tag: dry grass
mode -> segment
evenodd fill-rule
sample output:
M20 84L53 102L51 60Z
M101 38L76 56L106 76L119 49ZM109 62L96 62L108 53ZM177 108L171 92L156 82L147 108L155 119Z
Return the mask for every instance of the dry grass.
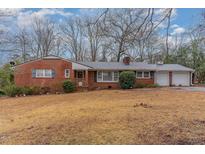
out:
M159 88L155 89L121 90L109 90L86 92L61 95L33 96L31 97L0 99L0 144L205 144L205 93L201 92L190 92L164 88Z

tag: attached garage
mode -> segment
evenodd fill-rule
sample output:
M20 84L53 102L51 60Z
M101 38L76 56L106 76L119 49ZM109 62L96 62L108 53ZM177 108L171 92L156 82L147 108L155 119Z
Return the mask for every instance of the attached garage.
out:
M172 85L179 86L190 86L190 72L178 72L174 71L176 72L172 72Z
M155 74L156 79L156 83L161 86L169 86L169 72L165 71L161 71L163 72L156 72L156 76Z
M194 71L193 69L177 64L157 64L156 66L155 79L155 83L159 84L161 86L168 86L172 85L173 86L191 86L192 84L192 74Z

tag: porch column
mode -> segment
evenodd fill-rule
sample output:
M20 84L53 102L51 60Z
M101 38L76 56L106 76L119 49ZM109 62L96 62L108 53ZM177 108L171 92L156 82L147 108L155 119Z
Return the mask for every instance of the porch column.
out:
M89 78L88 75L88 70L85 70L85 84L87 88L89 87L88 78Z

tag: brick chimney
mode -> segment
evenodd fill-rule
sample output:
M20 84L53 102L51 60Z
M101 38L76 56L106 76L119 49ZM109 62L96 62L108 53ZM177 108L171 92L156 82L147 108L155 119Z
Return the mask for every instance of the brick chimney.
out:
M129 65L130 63L130 57L127 56L123 58L123 62L125 65Z

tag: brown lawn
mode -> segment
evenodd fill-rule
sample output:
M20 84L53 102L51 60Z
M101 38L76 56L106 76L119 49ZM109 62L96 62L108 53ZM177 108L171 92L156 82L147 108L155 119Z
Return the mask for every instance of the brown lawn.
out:
M156 89L115 90L106 90L57 95L34 96L28 97L0 99L0 144L205 144L205 92L190 92L177 90L166 88L158 88Z

